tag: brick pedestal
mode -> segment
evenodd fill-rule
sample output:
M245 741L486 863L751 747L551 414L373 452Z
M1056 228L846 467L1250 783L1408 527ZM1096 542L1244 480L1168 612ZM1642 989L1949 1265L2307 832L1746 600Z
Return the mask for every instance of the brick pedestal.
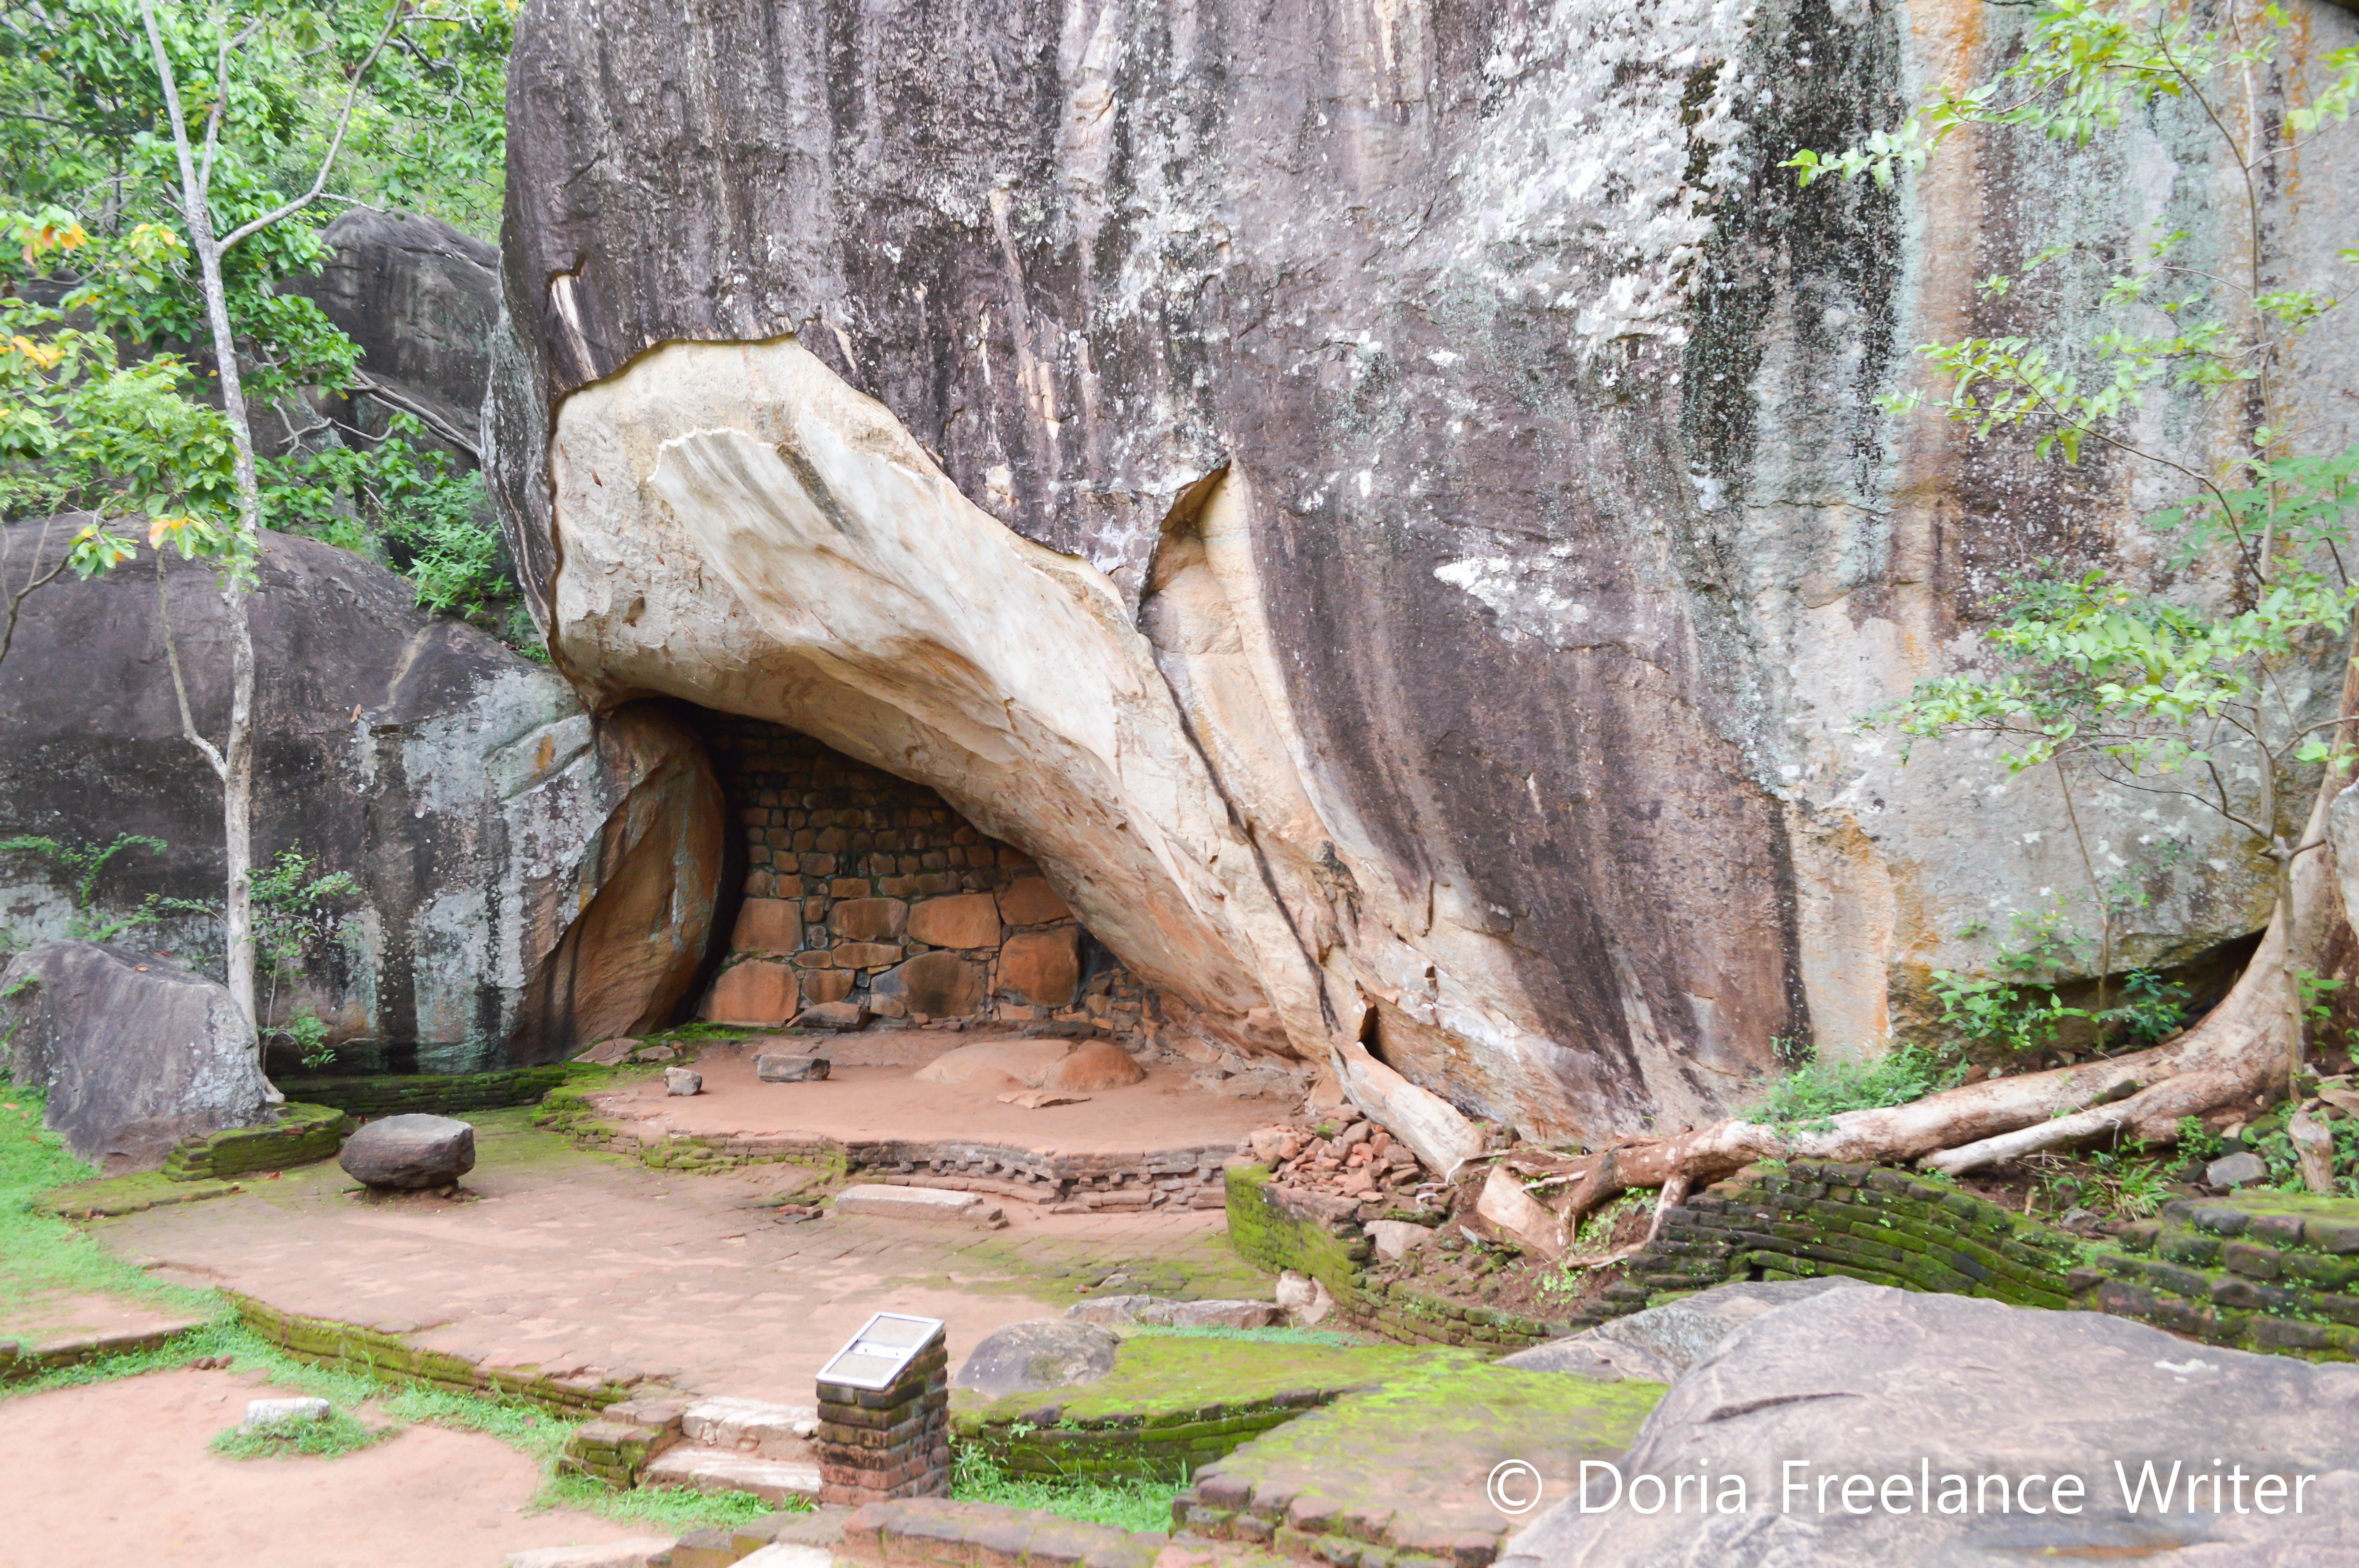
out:
M876 1391L822 1382L818 1384L818 1450L823 1504L858 1505L900 1498L948 1497L950 1490L949 1373L945 1338L938 1329L887 1388Z

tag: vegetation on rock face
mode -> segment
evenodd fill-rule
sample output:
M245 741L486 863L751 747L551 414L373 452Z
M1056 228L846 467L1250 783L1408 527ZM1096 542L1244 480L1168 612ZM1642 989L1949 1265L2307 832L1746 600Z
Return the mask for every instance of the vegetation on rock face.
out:
M484 566L485 531L452 520L471 484L410 444L419 427L403 416L386 438L328 420L311 400L358 390L358 349L286 280L321 264L321 216L359 189L385 200L437 201L480 226L489 220L502 146L501 86L513 16L505 0L409 0L293 8L252 1L160 7L152 0L48 0L0 8L0 516L85 513L0 565L0 659L5 657L27 597L68 571L88 578L153 550L182 733L222 781L227 876L223 909L228 983L243 1011L257 1022L251 830L255 668L247 604L266 525L332 528L339 513L378 515L405 549L423 600L443 610L478 611L498 577ZM170 630L160 551L216 559L234 666L228 730L217 741L197 730ZM269 415L285 432L280 449L265 450L255 428Z
M2306 32L2277 8L2212 26L2153 0L2050 0L2009 62L1979 86L1945 86L1901 125L1837 153L1801 148L1787 163L1805 186L1828 174L1889 184L1956 136L2046 138L2077 153L2120 139L2133 121L2173 121L2234 195L2221 257L2198 253L2189 234L2157 225L2104 293L2102 328L2079 342L1980 336L1923 348L1944 390L1888 398L1894 416L1929 406L1980 439L2008 433L2068 463L2099 448L2164 476L2182 498L2148 521L2172 549L2152 581L2043 563L2007 586L1973 665L1864 718L1914 740L1969 734L1996 741L2011 772L2042 771L2061 792L2098 917L2096 1006L2069 1006L2047 981L2078 937L2057 905L2028 915L2017 974L1937 977L1937 993L1959 1043L2044 1052L2071 1028L2088 1032L2097 1061L1943 1087L1927 1059L1907 1054L1884 1076L1819 1067L1773 1096L1767 1119L1729 1121L1599 1152L1566 1188L1559 1217L1574 1218L1632 1186L1683 1194L1690 1183L1788 1152L1846 1160L1919 1160L1950 1173L2077 1142L2175 1138L2181 1119L2299 1083L2306 1026L2321 987L2318 922L2305 921L2329 795L2348 773L2342 702L2315 706L2294 676L2350 643L2359 591L2343 565L2359 510L2359 449L2319 452L2294 419L2286 385L2300 335L2337 302L2296 278L2261 202L2307 141L2346 129L2359 97L2359 49L2302 59ZM2123 1056L2109 1049L2173 1030L2180 1000L2158 976L2141 975L2118 1006L2111 993L2118 920L2136 892L2107 882L2081 832L2073 789L2092 777L2151 792L2231 825L2276 877L2271 926L2238 987L2192 1031ZM2211 444L2197 456L2152 444L2146 403L2164 392L2203 415ZM2028 279L2082 247L2047 243L1980 287L1995 312ZM2288 1126L2322 1184L2327 1129L2303 1110ZM2284 110L2259 111L2269 72L2306 73Z

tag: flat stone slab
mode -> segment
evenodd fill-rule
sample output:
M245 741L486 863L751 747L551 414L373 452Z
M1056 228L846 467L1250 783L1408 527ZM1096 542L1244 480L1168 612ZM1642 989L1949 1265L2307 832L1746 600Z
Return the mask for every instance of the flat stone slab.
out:
M2359 1437L2347 1414L2359 1401L2359 1368L2217 1348L2104 1314L2015 1307L1988 1300L1871 1287L1836 1291L1766 1313L1727 1336L1669 1391L1621 1462L1622 1498L1604 1471L1593 1473L1586 1512L1575 1489L1550 1489L1551 1507L1506 1545L1500 1568L1549 1568L1561 1563L1809 1563L1813 1568L2101 1559L2284 1565L2353 1562L2353 1506L2359 1501ZM1635 1477L1712 1476L1713 1509L1641 1511L1654 1498Z
M1087 1563L1093 1568L1151 1568L1169 1541L1161 1534L1134 1535L1114 1527L1076 1521L1038 1510L1020 1510L985 1503L924 1498L870 1504L854 1512L842 1528L845 1547L869 1562L936 1563L961 1568L1018 1568L1024 1564Z
M1252 1328L1277 1326L1286 1323L1286 1312L1274 1301L1223 1300L1184 1300L1140 1294L1102 1296L1073 1304L1064 1314L1070 1319L1098 1325L1141 1325L1158 1326Z
M1576 1485L1582 1462L1620 1460L1664 1390L1636 1381L1608 1383L1502 1367L1462 1350L1427 1352L1419 1363L1264 1433L1198 1472L1189 1500L1220 1518L1213 1533L1254 1540L1241 1525L1248 1518L1266 1527L1286 1525L1310 1537L1338 1537L1444 1561L1484 1561L1519 1519L1495 1506L1486 1485L1498 1466L1516 1461L1527 1467L1506 1493L1510 1504L1533 1491L1552 1502ZM1680 1558L1597 1556L1599 1564L1652 1564Z
M768 1052L755 1056L755 1063L757 1081L765 1083L784 1083L825 1080L831 1076L832 1065L829 1058L807 1054L782 1052Z
M793 1498L817 1498L821 1484L818 1465L769 1459L733 1451L681 1444L660 1454L642 1473L643 1484L688 1487L705 1492L743 1491L776 1503Z
M571 1545L530 1549L509 1553L504 1560L505 1568L644 1568L676 1544L671 1537L645 1537L593 1545Z
M809 1463L813 1458L810 1442L819 1429L817 1407L777 1404L743 1398L716 1397L697 1400L687 1406L681 1417L681 1433L689 1444L701 1448L734 1452L769 1459Z
M876 1184L861 1184L845 1187L838 1195L833 1205L838 1213L878 1217L935 1221L952 1220L982 1223L999 1217L999 1207L981 1194L947 1189Z
M1841 1288L1875 1288L1843 1275L1796 1281L1741 1282L1720 1286L1616 1319L1568 1337L1501 1357L1499 1366L1571 1373L1607 1381L1627 1379L1669 1384L1740 1327L1768 1312Z

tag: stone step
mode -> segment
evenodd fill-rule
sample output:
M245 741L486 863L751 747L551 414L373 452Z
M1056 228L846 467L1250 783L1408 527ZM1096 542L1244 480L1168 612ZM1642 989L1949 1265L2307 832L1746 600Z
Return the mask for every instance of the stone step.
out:
M714 1397L697 1400L687 1406L682 1415L681 1433L688 1445L779 1461L810 1464L817 1463L810 1441L817 1433L819 1419L816 1406L783 1405L741 1398Z
M977 1193L936 1188L876 1184L845 1186L837 1195L833 1206L838 1214L928 1221L954 1221L999 1228L1006 1225L1003 1210Z
M680 1487L706 1492L738 1491L749 1493L773 1503L783 1503L791 1498L816 1498L821 1486L818 1465L769 1459L734 1451L683 1444L669 1449L652 1461L641 1474L641 1486Z

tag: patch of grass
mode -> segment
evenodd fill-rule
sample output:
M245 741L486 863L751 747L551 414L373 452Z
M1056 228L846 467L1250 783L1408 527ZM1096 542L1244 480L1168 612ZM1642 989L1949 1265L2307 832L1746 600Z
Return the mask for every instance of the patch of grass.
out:
M1875 1060L1861 1063L1813 1061L1767 1083L1760 1098L1745 1113L1752 1121L1787 1132L1832 1130L1834 1114L1907 1104L1962 1083L1967 1067L1962 1062L1947 1062L1923 1047L1902 1046Z
M1348 1348L1370 1343L1362 1336L1348 1333L1293 1326L1253 1328L1140 1325L1119 1325L1113 1330L1123 1337L1164 1337L1311 1346Z
M781 1507L741 1491L710 1494L681 1487L644 1487L620 1493L585 1476L552 1476L535 1497L531 1505L536 1510L564 1507L592 1512L619 1522L645 1526L673 1534L746 1524L778 1511L808 1511L810 1503L798 1498Z
M190 1312L219 1311L220 1303L214 1294L165 1284L116 1258L64 1222L38 1209L38 1200L51 1188L92 1178L94 1171L66 1150L60 1138L42 1128L46 1095L38 1088L0 1086L0 1308L22 1303L38 1294L53 1292L110 1292Z
M89 1181L95 1173L40 1126L45 1099L40 1090L0 1086L0 1308L49 1292L108 1292L212 1318L155 1349L93 1360L0 1388L0 1406L16 1398L184 1367L201 1357L228 1357L231 1373L265 1373L276 1387L326 1399L336 1407L327 1435L299 1434L288 1444L272 1443L269 1452L315 1452L306 1443L347 1444L362 1425L349 1411L371 1400L395 1424L371 1442L412 1424L430 1424L484 1433L517 1448L542 1464L549 1476L528 1507L577 1509L623 1522L683 1530L736 1524L777 1510L748 1493L703 1494L668 1487L621 1493L582 1478L555 1476L552 1465L578 1421L523 1403L396 1384L299 1359L247 1329L220 1293L165 1284L111 1254L74 1227L37 1206L43 1195L68 1184ZM217 1445L246 1439L232 1432L215 1440ZM518 1108L509 1119L521 1126L527 1112Z
M1041 1510L1078 1521L1106 1525L1135 1532L1158 1532L1169 1530L1171 1499L1187 1483L1059 1481L1011 1475L977 1450L962 1448L955 1463L951 1493L954 1499Z
M398 1434L399 1427L370 1428L345 1411L333 1410L323 1421L298 1420L249 1430L242 1426L225 1430L215 1436L208 1445L212 1453L233 1459L248 1460L299 1455L332 1458L358 1451Z

